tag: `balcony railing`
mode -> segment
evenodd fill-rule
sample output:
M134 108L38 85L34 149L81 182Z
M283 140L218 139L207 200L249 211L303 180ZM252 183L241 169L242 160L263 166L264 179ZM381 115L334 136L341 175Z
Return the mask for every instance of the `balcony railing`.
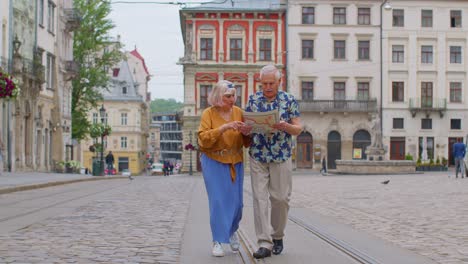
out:
M66 30L68 31L72 31L76 30L79 26L81 22L81 17L78 12L77 9L73 8L68 8L64 9L64 15L66 23Z
M8 72L12 70L11 69L12 61L7 59L8 58L2 57L0 57L0 68L4 71Z
M444 114L447 109L447 99L443 98L444 99L438 98L410 98L409 103L409 108L411 112L413 117L419 112L425 112L427 117L431 112L439 112L441 118Z
M369 100L305 100L299 101L299 107L301 112L377 112L377 99L371 99Z
M75 76L79 73L79 66L77 62L72 60L70 61L65 61L65 68L66 72L70 75Z

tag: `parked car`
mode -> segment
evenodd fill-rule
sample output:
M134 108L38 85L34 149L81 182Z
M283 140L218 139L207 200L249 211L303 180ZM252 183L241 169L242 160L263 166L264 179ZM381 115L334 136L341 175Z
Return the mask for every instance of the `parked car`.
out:
M125 176L130 177L131 175L131 173L129 169L123 169L122 172L122 176Z
M153 163L151 166L151 175L163 175L163 166L165 166L161 163Z

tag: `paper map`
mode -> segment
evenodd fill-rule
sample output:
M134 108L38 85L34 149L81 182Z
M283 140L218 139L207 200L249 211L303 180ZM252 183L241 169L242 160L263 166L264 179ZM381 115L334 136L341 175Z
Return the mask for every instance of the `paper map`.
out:
M279 122L279 114L278 109L266 112L244 112L244 121L247 125L251 125L253 126L252 133L263 133L263 134L276 132L276 129L272 128L273 124L275 124Z

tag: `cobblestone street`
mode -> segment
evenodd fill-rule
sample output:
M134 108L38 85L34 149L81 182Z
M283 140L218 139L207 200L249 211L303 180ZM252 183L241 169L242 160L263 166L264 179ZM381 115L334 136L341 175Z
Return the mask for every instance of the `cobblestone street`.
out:
M32 225L24 229L0 237L0 263L178 263L180 255L180 246L189 203L188 199L194 182L198 178L178 177L153 179L147 178L140 178L113 191L107 193L102 199L82 207L72 213L55 217L43 222ZM9 195L21 195L21 192ZM40 193L44 189L34 191Z
M309 208L321 214L333 217L344 224L348 224L359 230L365 231L397 245L428 257L440 263L468 263L468 193L468 179L455 179L451 171L410 175L370 176L296 176L293 181L294 186L291 206ZM380 183L390 178L390 182L387 186Z

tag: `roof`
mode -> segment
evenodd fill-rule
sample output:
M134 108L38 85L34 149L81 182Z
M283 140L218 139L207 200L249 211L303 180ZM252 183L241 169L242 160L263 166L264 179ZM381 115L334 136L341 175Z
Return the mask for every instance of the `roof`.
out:
M280 0L216 0L218 1L205 2L199 5L190 7L186 7L181 10L222 10L231 11L252 10L268 10L272 11L274 10L285 9L285 7L280 5Z
M145 63L145 61L143 57L141 55L137 50L136 47L134 50L129 53L141 60L146 73L149 75L149 72Z

